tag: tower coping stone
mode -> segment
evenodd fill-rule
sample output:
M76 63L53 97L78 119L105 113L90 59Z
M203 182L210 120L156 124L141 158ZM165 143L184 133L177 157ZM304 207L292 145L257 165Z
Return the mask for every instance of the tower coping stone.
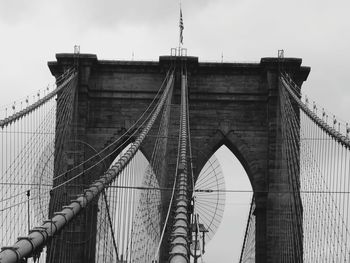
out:
M199 70L203 73L208 72L219 74L223 72L223 74L243 71L252 73L258 71L277 71L282 62L284 70L297 73L297 78L300 80L305 81L309 75L310 67L301 66L302 62L302 58L288 58L266 57L261 58L260 63L223 62L199 62L198 57L192 56L159 56L159 61L115 60L99 60L95 54L83 54L63 53L59 53L55 55L57 61L52 61L48 62L48 65L52 74L57 75L62 74L64 69L66 69L74 64L74 60L78 57L80 66L96 66L104 68L115 67L138 68L142 68L150 70L157 70L167 68L171 65L180 65L185 62L188 70L191 72Z

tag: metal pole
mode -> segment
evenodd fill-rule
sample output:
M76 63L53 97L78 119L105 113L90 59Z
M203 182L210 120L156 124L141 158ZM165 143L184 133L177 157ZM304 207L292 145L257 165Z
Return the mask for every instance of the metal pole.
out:
M27 200L27 204L28 220L28 234L30 230L30 190L27 190L27 193L26 193L28 201Z
M197 218L197 214L195 214L195 240L194 255L194 263L195 263L199 262L197 260L197 249L198 235Z

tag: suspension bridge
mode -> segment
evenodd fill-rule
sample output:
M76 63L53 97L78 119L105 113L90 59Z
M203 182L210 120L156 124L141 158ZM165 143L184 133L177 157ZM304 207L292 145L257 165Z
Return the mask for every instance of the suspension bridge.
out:
M213 155L220 146L225 145L236 155L247 173L253 189L253 195L239 262L350 262L350 198L350 127L302 94L301 87L310 72L310 67L301 66L301 59L284 57L282 52L275 58L262 58L259 63L205 63L182 52L160 57L158 62L98 60L95 54L56 54L57 61L47 63L56 80L55 85L0 109L1 148L0 167L0 221L1 263L16 262L203 262L206 246L218 229L225 205L225 183L219 162Z

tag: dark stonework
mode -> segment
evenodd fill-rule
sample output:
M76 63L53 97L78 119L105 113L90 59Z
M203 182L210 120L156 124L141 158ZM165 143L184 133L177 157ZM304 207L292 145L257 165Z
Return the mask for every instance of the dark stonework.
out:
M281 157L281 125L279 112L278 71L278 58L262 58L260 63L200 63L196 57L180 57L160 56L159 62L115 61L98 60L95 55L79 54L79 69L78 118L75 123L77 130L77 137L98 151L102 149L113 139L118 137L134 123L150 103L160 86L170 65L187 64L189 91L190 124L194 167L196 176L210 157L220 146L225 145L235 154L245 168L256 197L256 263L278 262L279 249L285 244L288 237L283 229L276 229L274 222L275 215L284 211L283 201L287 194L269 193L269 191L288 189L288 180L283 168ZM161 186L166 187L172 186L175 166L179 116L179 98L180 90L178 80L174 88L170 114L165 171L163 175L158 178ZM293 58L284 58L284 67L298 84L302 84L309 74L310 68L301 66L301 59ZM53 75L57 76L74 63L74 54L56 54L57 62L48 62ZM152 147L152 139L148 139L141 149L146 158L150 158ZM166 262L169 248L166 242L162 245L161 262ZM168 196L163 195L162 199L164 204L163 219L166 212L166 204Z

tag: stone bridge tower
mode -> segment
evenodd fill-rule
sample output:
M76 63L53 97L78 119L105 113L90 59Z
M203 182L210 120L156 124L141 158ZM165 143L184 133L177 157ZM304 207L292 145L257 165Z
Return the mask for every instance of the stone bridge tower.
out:
M80 75L75 126L79 140L91 146L97 150L101 150L109 140L121 134L130 127L145 109L155 95L163 80L170 65L181 63L186 64L188 73L190 126L195 172L197 176L205 163L220 146L226 145L240 161L248 176L255 194L256 209L254 213L256 217L256 262L260 263L275 262L282 246L287 242L288 236L283 229L276 228L275 216L285 209L283 203L286 193L278 193L288 187L288 180L281 167L281 122L279 113L278 58L262 58L259 63L199 63L197 57L189 57L161 56L158 62L124 61L116 61L98 60L96 55L80 54L78 59ZM173 180L169 175L174 175L176 155L174 148L177 143L170 138L167 142L166 171L159 179L161 187L172 186ZM301 58L284 58L284 68L300 86L307 77L311 68L301 66ZM177 137L178 108L180 89L176 80L172 101L169 130L169 138ZM57 61L48 63L53 76L58 76L67 68L74 64L74 54L56 54ZM66 249L74 249L77 256L76 262L94 262L84 256L86 249L94 251L93 247L87 248L83 246L78 248L66 247ZM166 242L162 246L161 262L166 262L168 246ZM145 143L142 151L148 159L151 151L148 147L152 142ZM163 195L164 207L168 199ZM95 224L94 219L84 224Z

